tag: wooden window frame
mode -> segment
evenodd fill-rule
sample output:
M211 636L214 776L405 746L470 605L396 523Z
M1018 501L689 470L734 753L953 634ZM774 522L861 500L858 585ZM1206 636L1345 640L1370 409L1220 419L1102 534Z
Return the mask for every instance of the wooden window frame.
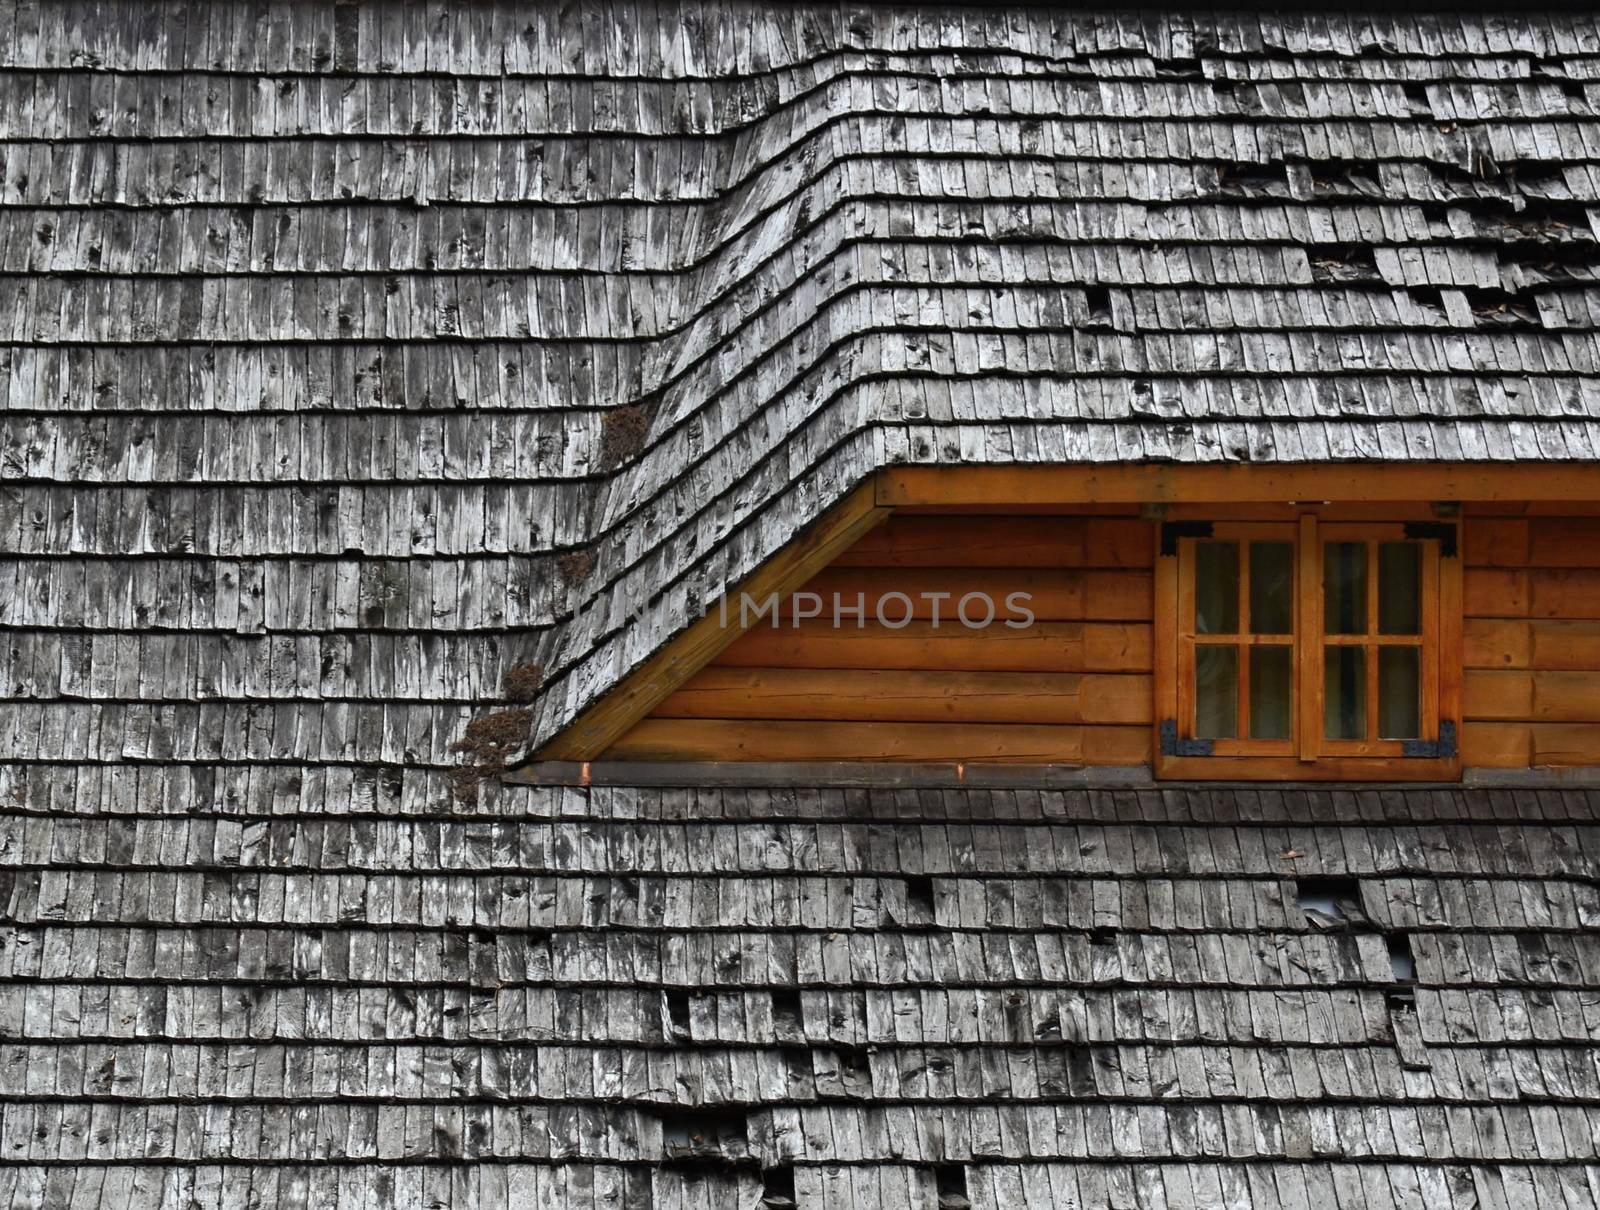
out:
M1281 521L1187 522L1164 530L1156 563L1156 773L1163 778L1241 780L1449 781L1460 778L1459 736L1461 684L1462 576L1458 526L1394 521L1327 521L1308 510ZM1206 645L1234 645L1240 653L1240 724L1247 713L1249 647L1264 642L1282 646L1286 637L1246 634L1245 603L1248 599L1248 555L1241 547L1239 635L1197 636L1194 619L1194 551L1197 541L1218 540L1279 540L1292 543L1295 585L1290 738L1282 740L1195 740L1194 649ZM1420 649L1422 740L1332 740L1324 737L1324 650L1327 645L1361 646L1367 653L1367 716L1376 729L1377 651L1384 646L1409 645ZM1422 633L1416 637L1379 635L1376 622L1378 592L1374 566L1379 542L1414 541L1422 547ZM1367 634L1330 637L1323 632L1323 544L1341 540L1368 542Z

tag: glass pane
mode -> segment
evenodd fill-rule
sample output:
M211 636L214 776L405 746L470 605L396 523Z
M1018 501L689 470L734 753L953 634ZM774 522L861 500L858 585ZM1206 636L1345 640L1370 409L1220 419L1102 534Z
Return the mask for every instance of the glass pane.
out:
M1420 607L1421 583L1420 544L1408 542L1382 543L1379 548L1379 632L1383 634L1415 635L1420 633Z
M1421 723L1420 686L1420 648L1406 647L1381 647L1378 657L1379 683L1379 736L1388 739L1420 739Z
M1238 606L1239 582L1238 544L1230 542L1198 542L1195 548L1196 569L1195 582L1196 632L1202 634L1236 634L1239 629Z
M1328 646L1325 650L1325 737L1334 740L1365 739L1367 730L1366 717L1366 665L1364 648Z
M1287 646L1257 646L1250 649L1249 726L1252 739L1287 739L1290 735L1291 707L1291 648Z
M1293 633L1293 545L1285 542L1255 542L1250 544L1250 632L1254 634L1285 635Z
M1359 542L1329 542L1324 547L1324 631L1333 634L1364 634L1367 628L1366 593L1366 544Z
M1196 737L1206 739L1236 738L1237 734L1238 684L1238 649L1233 646L1197 645L1195 649L1196 681Z

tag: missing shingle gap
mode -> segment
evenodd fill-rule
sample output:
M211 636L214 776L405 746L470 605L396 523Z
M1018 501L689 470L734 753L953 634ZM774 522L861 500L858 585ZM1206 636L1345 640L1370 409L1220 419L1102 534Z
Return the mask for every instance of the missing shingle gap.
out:
M740 1162L748 1156L747 1123L743 1113L710 1110L673 1110L660 1113L662 1143L666 1166L686 1167L717 1166Z
M687 991L663 991L663 1012L669 1036L689 1037L691 1027L690 1000Z
M1475 318L1498 327L1541 328L1540 314L1531 289L1513 291L1495 287L1462 287L1461 291Z
M905 896L908 908L922 913L931 920L935 913L935 887L933 877L924 875L904 877Z
M1096 947L1104 947L1115 946L1117 938L1117 929L1107 926L1099 926L1089 929L1088 936L1090 945Z
M1443 313L1445 305L1442 290L1435 286L1418 285L1407 287L1405 291L1413 303L1420 307L1437 311Z
M1586 237L1592 243L1595 235L1589 217L1589 206L1582 202L1562 199L1528 198L1522 210L1503 214L1500 221L1506 229L1537 238L1564 237L1570 232Z
M1432 106L1424 84L1414 81L1403 83L1403 94L1412 113L1422 113L1433 114Z
M1344 189L1352 189L1360 193L1376 196L1381 190L1377 169L1373 162L1329 159L1316 161L1307 165L1311 173L1313 190L1320 193L1340 192Z
M762 1204L775 1210L785 1210L796 1205L795 1171L791 1164L762 1169Z
M1347 929L1358 923L1365 923L1366 917L1362 910L1359 884L1356 879L1347 877L1306 877L1295 880L1297 904L1309 922L1317 928L1328 930Z
M1085 299L1090 323L1096 325L1110 325L1113 321L1111 297L1109 288L1103 285L1087 285L1085 289Z
M803 1003L798 989L790 988L774 988L770 991L774 1024L776 1028L800 1032L803 1028Z
M1393 975L1397 984L1409 986L1416 982L1416 965L1408 934L1401 932L1391 932L1384 935Z
M1255 164L1240 162L1230 162L1217 165L1218 192L1225 196L1243 197L1275 191L1285 192L1289 183L1285 164Z
M1153 61L1154 74L1157 79L1173 81L1198 82L1205 78L1201 62L1198 58L1175 58Z
M967 1165L955 1163L935 1165L934 1174L939 1210L964 1210L971 1205L968 1189Z
M1378 280L1380 276L1373 251L1370 247L1336 244L1313 244L1305 247L1314 282L1333 283Z
M1448 202L1422 201L1416 203L1425 221L1431 226L1449 226L1451 206Z
M1564 60L1537 56L1531 63L1529 78L1533 81L1555 85L1565 99L1587 105L1588 101L1582 80L1573 78L1570 73L1570 69Z

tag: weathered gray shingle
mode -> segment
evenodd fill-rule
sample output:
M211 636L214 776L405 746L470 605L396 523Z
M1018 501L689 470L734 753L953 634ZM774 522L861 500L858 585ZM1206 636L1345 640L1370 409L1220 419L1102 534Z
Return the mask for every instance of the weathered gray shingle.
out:
M696 603L755 568L875 469L896 463L1600 458L1598 33L1591 17L1281 16L815 5L240 5L74 1L0 4L0 688L0 905L0 1202L18 1205L691 1205L756 1199L762 1166L789 1165L800 1204L908 1205L961 1178L974 1204L1538 1206L1595 1202L1595 798L1587 792L492 790L468 804L442 775L474 713L536 663L545 680L529 729L546 739L682 628ZM1406 932L1418 972L1414 1011L1398 1001L1380 932L1309 929L1296 914L1295 877L1355 876L1371 928ZM662 1165L699 1132L758 1164Z

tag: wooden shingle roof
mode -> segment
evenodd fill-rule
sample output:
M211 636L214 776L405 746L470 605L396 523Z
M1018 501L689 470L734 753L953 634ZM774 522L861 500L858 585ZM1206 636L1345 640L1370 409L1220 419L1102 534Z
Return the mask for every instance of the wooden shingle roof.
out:
M1171 789L1165 791L497 789L469 813L280 773L270 800L234 769L186 780L152 771L139 798L117 793L125 774L55 774L0 826L9 919L0 971L0 1078L5 1128L0 1200L17 1205L194 1205L750 1205L767 1172L786 1170L802 1206L924 1205L950 1165L975 1205L1196 1206L1577 1206L1600 1196L1600 1078L1595 1063L1600 794L1593 791ZM1333 879L1342 919L1306 911Z
M960 1178L978 1203L1290 1205L1325 1187L1347 1205L1581 1205L1594 1199L1594 796L1065 795L489 790L472 802L445 777L470 719L538 669L527 734L543 743L875 470L901 464L1600 459L1600 29L1592 17L1072 13L1045 6L595 2L564 6L0 0L0 894L0 1204L681 1204L698 1178L732 1194L759 1186L755 1165L657 1165L672 1141L737 1128L759 1164L793 1164L797 1193L874 1206ZM1370 925L1322 935L1294 915L1294 875L1356 875ZM1386 935L1408 932L1418 965L1415 1023L1394 1030Z

